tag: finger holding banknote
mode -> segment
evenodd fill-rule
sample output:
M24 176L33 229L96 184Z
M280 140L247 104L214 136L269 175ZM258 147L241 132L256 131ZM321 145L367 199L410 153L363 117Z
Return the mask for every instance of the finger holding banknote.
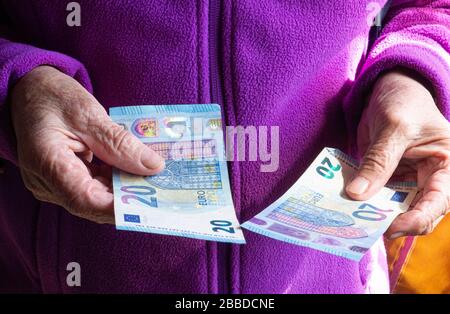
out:
M387 232L387 236L394 238L406 235L418 235L430 233L437 223L450 209L450 127L448 122L439 111L429 90L421 83L408 73L397 71L384 74L375 85L368 105L363 114L358 130L358 147L363 156L359 171L346 188L347 194L355 200L365 200L371 197L395 175L405 168L409 168L421 192L421 196L410 210L396 218Z
M42 65L26 75L14 88L11 103L11 112L17 140L18 160L24 183L38 199L62 206L75 215L100 223L113 223L113 197L111 189L111 166L139 175L149 175L157 173L164 167L164 160L119 126L111 121L103 107L77 81L53 68ZM96 165L91 162L94 155L108 165Z

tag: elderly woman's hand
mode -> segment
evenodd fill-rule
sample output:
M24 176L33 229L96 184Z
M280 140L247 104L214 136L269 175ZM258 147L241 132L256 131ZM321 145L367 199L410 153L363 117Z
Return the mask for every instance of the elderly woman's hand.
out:
M358 130L358 148L364 157L358 173L346 188L346 192L353 198L357 200L364 200L375 194L393 176L401 180L416 181L420 190L417 201L408 212L397 217L388 230L386 235L391 238L395 238L406 235L420 235L430 233L438 222L450 210L450 126L448 122L438 109L430 92L420 83L407 74L400 71L393 71L382 76L375 85L368 106L364 112Z
M75 215L100 223L113 223L113 196L111 190L111 167L91 164L93 154L107 164L138 175L150 175L159 172L165 166L162 158L117 124L113 123L102 106L77 81L55 69L47 66L41 66L28 73L14 88L11 100L11 112L18 145L18 160L24 183L37 199L62 206Z

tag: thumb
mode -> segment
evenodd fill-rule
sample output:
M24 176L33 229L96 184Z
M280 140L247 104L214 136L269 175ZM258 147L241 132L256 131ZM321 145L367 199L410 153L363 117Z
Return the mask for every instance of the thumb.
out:
M138 175L151 175L160 172L164 167L164 159L121 126L115 123L106 115L90 125L83 139L87 145L96 156L108 164L124 171Z
M401 159L406 148L406 144L402 141L396 141L390 134L385 137L380 138L370 145L365 154L359 169L354 177L346 187L346 191L349 196L356 200L367 200L379 191L388 181L397 167Z

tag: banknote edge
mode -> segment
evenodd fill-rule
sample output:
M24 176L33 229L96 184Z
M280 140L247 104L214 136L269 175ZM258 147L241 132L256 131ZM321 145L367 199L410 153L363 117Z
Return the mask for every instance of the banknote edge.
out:
M344 258L357 262L361 260L365 253L361 254L356 253L354 254L342 253L338 251L335 251L331 249L326 249L322 246L318 245L308 242L284 237L276 232L272 232L269 230L255 226L250 222L248 221L241 225L241 227L248 230L270 238L280 241L292 244L303 247L305 247L319 251L329 254Z
M163 235L176 236L190 238L200 240L229 243L238 244L247 244L244 235L242 233L242 239L235 238L219 237L212 237L204 236L200 234L191 233L187 232L167 231L165 232L161 230L156 228L144 227L132 226L116 225L116 230L127 231L132 231L146 233L156 234Z
M165 113L169 114L178 113L212 113L221 112L221 108L219 104L215 103L206 103L204 104L169 104L147 105L120 106L114 107L109 107L109 114L112 118L114 117L127 116L133 116L145 114L160 114Z

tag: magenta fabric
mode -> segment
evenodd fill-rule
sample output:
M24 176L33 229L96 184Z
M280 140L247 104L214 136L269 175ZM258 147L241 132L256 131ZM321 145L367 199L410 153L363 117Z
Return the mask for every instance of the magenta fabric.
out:
M105 107L148 104L204 103L211 102L209 44L211 44L209 1L81 0L81 27L68 27L66 21L68 0L0 0L0 15L19 40L0 39L0 157L6 160L0 179L0 291L77 293L81 292L216 293L362 293L370 290L373 260L385 255L370 252L358 263L321 252L284 243L245 231L247 245L230 245L176 237L118 231L112 226L99 225L71 216L62 208L38 201L24 188L16 162L15 142L8 109L8 96L13 85L24 75L40 64L50 64L79 80ZM369 25L375 9L380 8L386 1L312 1L241 0L222 2L220 9L219 56L224 116L228 125L280 126L280 167L275 173L260 173L260 162L229 162L231 181L237 214L241 222L249 219L279 197L292 185L322 148L327 145L349 151L364 103L364 98L381 72L400 66L416 71L429 81L442 112L449 116L450 87L450 1L394 1L383 33L369 53L367 49ZM81 287L68 287L66 265L77 261L81 266ZM379 263L387 277L386 261L382 258Z

